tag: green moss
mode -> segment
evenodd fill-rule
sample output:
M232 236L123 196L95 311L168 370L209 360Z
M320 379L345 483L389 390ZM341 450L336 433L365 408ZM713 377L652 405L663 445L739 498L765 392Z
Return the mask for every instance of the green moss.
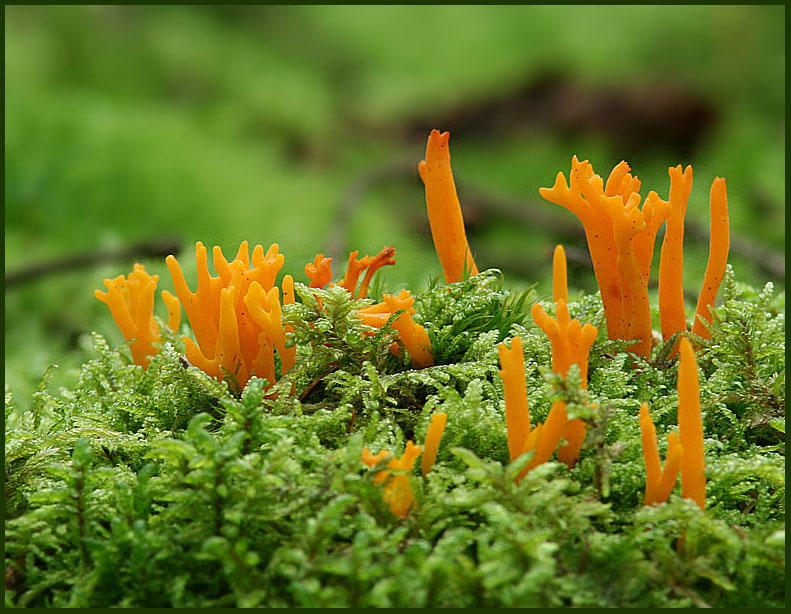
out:
M6 604L12 606L260 606L653 607L782 605L784 598L784 296L769 285L759 292L727 278L711 335L698 354L707 474L707 509L703 513L676 490L666 504L642 507L644 476L637 412L641 400L650 402L662 454L666 433L676 428L676 364L662 356L662 347L636 370L623 345L600 336L591 350L589 390L582 392L575 368L563 386L550 371L549 342L527 316L531 293L515 296L503 288L498 272L488 271L456 285L436 286L415 297L416 319L426 324L435 350L436 366L418 371L388 350L394 337L388 327L368 336L354 313L365 301L352 301L343 289L316 290L297 285L300 301L284 309L298 352L297 365L275 385L276 399L256 377L241 392L186 365L180 340L170 336L147 371L130 363L127 348L114 349L95 333L91 360L83 366L77 384L54 395L43 381L30 410L21 410L6 393ZM568 400L570 413L586 419L590 428L579 462L572 470L555 461L540 465L516 485L514 479L530 456L509 463L496 343L517 333L523 338L528 393L533 420L543 420L553 400ZM401 451L407 438L422 443L433 411L449 414L436 465L424 479L416 472L410 477L417 504L403 521L391 515L373 475L360 461L361 449ZM569 306L572 316L601 326L603 317L598 296L586 296Z

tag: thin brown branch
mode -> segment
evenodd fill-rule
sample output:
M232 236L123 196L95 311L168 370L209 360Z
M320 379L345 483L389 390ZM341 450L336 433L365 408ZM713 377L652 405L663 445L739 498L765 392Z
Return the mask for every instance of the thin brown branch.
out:
M136 259L163 257L171 254L176 255L181 251L182 247L180 240L169 238L145 242L114 250L97 251L87 252L47 262L37 263L5 274L6 289L12 287L37 280L50 275L109 263L120 262Z

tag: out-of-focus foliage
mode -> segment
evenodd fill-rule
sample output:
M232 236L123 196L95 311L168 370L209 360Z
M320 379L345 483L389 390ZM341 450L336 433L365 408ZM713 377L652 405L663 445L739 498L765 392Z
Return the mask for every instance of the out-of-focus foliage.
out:
M417 371L387 351L393 338L387 326L379 335L365 335L353 312L361 305L340 288L298 290L303 302L287 306L287 317L300 350L296 365L269 391L254 377L240 394L182 362L180 341L170 336L146 372L131 363L127 348L113 351L98 333L77 385L55 396L44 382L28 411L6 396L6 604L16 606L446 606L465 607L532 606L781 606L784 600L784 462L782 425L772 421L784 405L783 371L784 295L768 287L760 292L728 279L724 305L717 310L712 338L699 352L707 483L707 511L673 493L669 502L645 508L642 504L645 477L636 412L641 401L650 401L661 447L676 423L676 364L654 359L633 369L631 358L601 336L592 347L588 398L596 407L568 406L590 424L579 464L570 470L554 461L538 467L516 486L514 479L531 456L508 462L502 388L495 345L503 319L491 318L492 304L511 305L509 334L523 337L528 395L534 420L543 420L554 398L583 399L578 372L554 392L546 335L523 319L529 308L497 284L498 271L484 271L477 277L415 296L417 315L441 329L440 313L461 313L455 337L472 341L463 353L449 351L445 363ZM400 451L407 439L423 443L432 413L439 408L449 416L436 464L427 476L410 475L416 503L405 519L395 518L383 500L381 487L361 461L361 449ZM595 295L569 305L572 317L583 317L594 309ZM725 343L739 332L739 343Z
M93 6L81 7L9 6L5 12L6 155L5 170L6 273L32 263L169 236L180 238L188 252L194 240L230 247L245 239L282 244L287 271L302 279L302 265L333 246L343 261L346 249L372 253L390 243L398 247L398 267L383 273L390 283L417 289L440 270L427 233L422 187L413 169L423 154L428 127L448 129L473 251L481 267L503 269L507 287L526 288L535 281L546 295L551 246L562 241L568 249L572 288L594 291L590 265L572 258L583 244L568 213L537 198L537 187L549 185L574 153L590 159L601 173L625 157L649 188L666 193L668 165L693 163L696 177L687 218L706 228L708 187L715 174L727 177L734 235L775 250L782 267L784 182L784 39L782 7L711 6L151 7ZM75 382L91 329L113 330L108 314L91 294L100 278L117 275L120 263L114 262L9 288L6 295L6 378L24 405L49 364L56 363L53 382ZM731 258L743 280L757 286L783 278L760 269L766 258L734 251ZM688 232L687 286L696 293L705 263L706 246ZM148 268L170 282L163 266L146 262ZM511 205L505 213L494 205L498 198Z

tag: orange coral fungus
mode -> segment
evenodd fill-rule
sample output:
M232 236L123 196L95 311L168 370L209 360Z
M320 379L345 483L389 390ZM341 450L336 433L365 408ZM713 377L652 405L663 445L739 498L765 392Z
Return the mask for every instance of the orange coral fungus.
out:
M96 290L94 296L108 306L115 321L129 345L133 360L135 364L148 368L150 356L154 356L159 350L155 345L160 342L159 328L153 316L154 296L159 276L151 276L145 270L144 266L136 263L128 278L123 275L103 280L108 292ZM174 321L173 316L169 320Z
M681 165L669 168L670 184L669 204L672 209L668 219L660 256L659 281L659 294L660 322L663 339L667 340L675 333L686 330L686 321L683 290L683 251L684 221L688 198L691 190L693 175L692 166L687 166L682 174Z
M332 258L327 258L322 254L317 254L313 262L305 265L305 275L311 280L308 287L315 288L322 288L332 281L332 273L331 266Z
M562 245L557 245L554 250L553 255L553 301L557 303L560 299L568 303L567 265L564 249Z
M408 472L412 470L417 457L421 454L421 447L408 440L403 456L388 461L387 470L379 471L374 479L375 484L384 483L384 489L383 498L390 508L393 514L401 518L405 517L414 502L414 496L411 489ZM374 455L365 447L362 452L362 461L371 468L389 456L390 452L382 451Z
M365 256L360 259L356 258L360 251L351 252L348 261L348 266L344 278L339 285L345 288L353 298L366 298L372 277L383 266L395 264L395 255L396 251L393 246L384 247L376 256ZM305 265L305 273L311 280L309 287L322 288L328 285L333 286L332 279L331 258L325 258L322 254L318 254L312 263ZM357 285L359 278L363 271L366 271L358 292Z
M702 419L701 415L697 367L693 347L686 337L680 340L680 358L678 374L678 395L679 399L678 418L680 445L684 448L681 464L682 496L694 500L701 510L705 509L705 470Z
M651 192L640 210L640 180L629 173L630 168L626 162L621 162L612 170L605 185L601 177L595 174L589 161L579 162L576 156L572 160L572 169L568 185L562 172L558 174L553 188L540 188L540 194L549 201L564 207L576 215L583 224L604 306L609 339L638 339L630 350L645 357L650 353L652 337L650 307L648 300L647 285L656 232L669 214L669 209Z
M423 476L427 475L435 463L441 438L447 422L447 414L443 412L438 412L433 415L427 432L424 444L425 450L421 462L421 469Z
M395 264L395 248L392 246L382 248L376 256L372 257L367 265L367 270L360 287L357 298L366 298L370 283L373 276L381 267ZM354 295L353 289L349 292Z
M178 298L166 290L161 292L161 296L168 310L168 328L173 332L177 332L180 325L181 311L181 307Z
M649 413L647 403L642 404L640 412L640 425L642 436L642 443L646 472L645 504L660 503L666 501L676 482L679 470L681 474L682 496L693 500L701 510L705 510L705 467L703 443L703 433L697 370L693 347L688 338L684 337L679 344L681 358L679 364L678 381L677 385L679 402L678 413L679 432L668 434L668 451L664 471L660 466L655 429Z
M562 439L567 442L558 452L558 459L570 467L576 462L584 442L587 427L581 419L568 420L565 402L554 403L544 423L531 428L529 410L527 401L521 338L517 336L512 339L512 346L509 350L502 342L498 347L501 365L500 374L504 384L506 407L506 420L509 454L512 461L528 451L535 450L535 456L517 478L518 482L527 471L547 461ZM565 298L558 298L556 302L557 319L550 318L539 304L533 305L532 312L535 322L548 336L552 345L552 367L555 372L565 377L571 364L578 364L583 387L587 387L588 353L599 332L590 324L581 325L578 320L571 320ZM553 266L554 292L556 297L567 297L564 254L562 249L555 251Z
M418 168L419 174L425 185L428 216L433 239L444 273L446 283L462 281L465 269L471 276L477 274L478 270L472 257L466 236L463 219L450 164L449 141L449 133L432 130L428 140L425 160L420 162Z
M511 341L511 345L509 349L504 342L499 344L498 349L501 366L500 375L503 381L505 398L507 439L510 458L512 462L524 452L525 444L531 431L529 409L527 397L522 345L520 336L514 336Z
M565 378L572 364L577 364L581 378L582 387L587 388L588 361L590 349L598 334L597 328L587 322L584 326L577 320L570 318L565 298L557 298L556 303L556 319L550 318L539 303L533 304L532 313L535 322L549 337L552 348L552 370ZM539 442L532 466L536 466L547 460L562 437L568 443L559 450L558 459L570 466L576 462L584 442L586 431L585 423L581 419L567 420L565 402L555 402L552 407ZM566 269L564 251L556 250L553 265L553 279L558 281L554 293L558 297L568 296L564 273Z
M276 380L274 350L279 352L283 374L295 363L295 349L285 347L285 331L281 322L281 305L275 278L285 262L277 244L273 244L266 253L260 244L253 248L251 260L247 241L241 244L233 261L227 262L219 247L213 248L213 263L218 276L214 277L209 274L206 249L200 241L196 245L196 257L198 284L195 292L190 291L178 261L171 255L166 260L177 294L183 305L197 342L184 338L187 360L218 380L230 374L242 388L253 374L266 378L270 385ZM283 281L284 301L293 302L293 280L288 275Z
M409 352L413 368L422 368L434 365L429 336L424 327L416 323L411 317L415 312L413 307L414 299L409 290L402 290L398 296L387 294L383 295L383 302L360 309L358 314L363 323L369 326L380 328L385 325L390 317L398 311L404 310L394 321L392 326L399 334L401 341Z
M371 257L365 255L362 259L357 259L358 251L350 252L347 269L344 279L340 285L346 289L352 296L354 296L360 274L367 269L371 261Z
M662 336L666 340L676 333L687 330L683 294L683 249L684 219L692 182L692 169L689 165L682 171L681 165L669 168L670 184L669 201L664 201L653 191L649 192L640 208L640 180L630 174L628 164L622 161L612 170L605 186L588 161L581 162L574 156L568 185L563 173L559 173L552 188L540 188L541 195L551 202L561 205L576 215L583 224L605 311L609 339L638 339L629 349L640 356L648 357L652 346L651 316L647 289L657 232L663 223L667 222L661 250L659 272L659 307ZM724 179L716 179L712 186L711 199L712 230L709 262L695 322L699 321L698 314L711 323L709 308L713 303L723 275L728 252L728 218ZM705 328L702 322L697 325L699 333Z
M710 332L703 320L710 325L713 319L709 309L713 305L726 268L729 249L729 220L725 178L715 178L710 191L710 243L708 260L693 322L692 332L700 337L709 338Z
M664 469L662 469L657 444L656 431L649 412L648 403L641 404L639 420L641 431L643 454L646 471L646 485L644 499L644 504L648 505L666 501L676 482L682 460L683 448L678 442L678 436L675 432L668 435L668 452Z
M373 467L379 463L392 455L388 450L382 450L378 453L374 455L370 451L366 446L362 452L362 461L369 467Z

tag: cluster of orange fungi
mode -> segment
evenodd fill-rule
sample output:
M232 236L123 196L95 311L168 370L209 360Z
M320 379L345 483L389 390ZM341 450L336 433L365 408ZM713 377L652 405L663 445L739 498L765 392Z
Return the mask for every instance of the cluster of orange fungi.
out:
M567 442L558 452L558 459L571 467L577 461L586 433L585 422L579 418L568 420L566 403L561 401L554 402L544 423L531 427L526 389L523 350L520 336L514 336L509 349L503 342L498 347L501 364L500 374L503 381L506 405L506 423L509 454L512 461L527 452L535 450L534 457L517 477L517 482L530 470L546 462L563 439ZM552 370L565 378L571 365L576 364L579 370L583 388L587 387L588 356L590 349L598 334L597 328L588 323L583 326L578 320L570 318L567 306L567 291L565 255L561 246L557 246L553 261L553 291L556 307L556 319L551 318L538 303L533 305L532 314L535 322L547 335L550 340L552 351Z
M683 291L683 249L684 219L692 182L692 167L688 165L682 174L681 165L669 168L670 184L669 201L662 200L655 191L649 191L640 209L640 179L631 175L629 166L624 160L615 166L605 183L588 161L580 162L574 155L568 183L562 172L558 173L553 187L538 190L544 198L569 210L582 221L605 312L608 339L637 340L628 350L647 358L652 348L652 328L648 286L656 235L662 224L667 222L660 255L659 280L659 309L662 338L666 341L675 334L687 330ZM725 179L715 178L710 191L710 216L711 220L709 257L691 331L702 338L708 338L712 316L710 312L726 268L729 246L729 224Z
M426 436L424 447L415 445L411 440L407 441L404 452L401 457L389 461L384 470L379 470L374 478L374 484L384 484L383 498L394 515L403 518L415 502L409 479L409 474L412 470L415 462L422 451L421 470L424 477L430 472L436 460L439 445L447 420L447 413L437 412L432 417ZM373 467L393 455L389 451L383 450L376 454L372 454L367 447L362 450L361 460L369 467Z
M702 419L700 407L699 386L696 361L693 348L689 340L685 337L679 342L680 352L677 386L678 396L678 433L670 433L667 438L668 450L664 469L660 464L655 427L649 413L648 404L643 402L640 411L640 423L644 461L646 470L646 484L644 502L647 505L666 501L676 482L677 476L680 470L682 486L682 497L693 500L701 509L705 510L705 470Z
M671 167L668 201L651 190L640 207L640 181L624 160L615 166L605 182L588 163L574 157L568 182L561 171L552 188L540 188L540 195L574 213L582 222L602 299L609 339L635 340L628 350L647 358L652 349L652 327L648 285L657 231L666 224L659 265L659 315L663 340L688 330L683 297L683 249L684 219L692 182L692 168ZM282 321L282 306L294 302L294 280L286 274L278 287L275 280L285 260L276 243L267 250L257 244L250 255L246 240L229 263L218 246L212 249L215 277L209 273L206 247L196 243L197 289L191 292L176 258L170 255L166 260L178 296L161 292L169 313L168 328L178 330L182 304L196 340L184 336L187 360L220 381L231 375L241 388L254 375L276 382L276 350L283 375L295 364L296 348L285 343L287 330ZM670 434L664 470L660 463L655 430L645 403L641 409L640 420L647 477L645 504L666 501L680 471L683 496L705 507L705 486L701 418L694 351L688 339L681 336L679 374L679 435ZM531 450L535 455L519 476L547 461L558 446L558 459L571 467L577 460L587 431L583 420L568 420L565 402L555 402L543 424L530 425L521 338L515 336L509 349L503 342L498 346L505 393L508 450L512 460ZM425 186L428 220L446 283L454 283L478 272L466 235L461 209L450 164L449 134L432 130L418 172ZM104 280L108 292L96 291L97 298L106 303L129 345L134 363L147 367L162 338L152 312L158 276L147 275L143 266L135 263L132 274ZM561 246L556 247L552 274L556 318L550 318L539 304L533 305L532 316L551 341L553 371L565 377L571 365L576 364L586 388L589 349L599 333L595 327L569 318L565 255ZM710 310L724 275L729 247L729 225L725 179L715 178L710 191L710 252L691 330L693 334L707 339L712 318ZM381 328L390 321L400 340L390 349L396 354L406 347L415 369L434 365L428 332L411 317L415 314L411 292L403 289L398 295L384 294L382 302L358 310L359 319L368 327ZM394 514L403 518L415 501L407 477L422 449L409 441L403 454L376 475L375 482L385 484L384 496ZM373 275L383 266L395 264L395 250L391 245L372 257L350 253L346 274L339 284L354 298L366 298ZM312 289L333 285L331 259L320 254L304 268ZM433 465L447 416L435 414L428 432L422 466L424 476ZM373 455L366 449L362 460L371 467L391 455L388 451Z

